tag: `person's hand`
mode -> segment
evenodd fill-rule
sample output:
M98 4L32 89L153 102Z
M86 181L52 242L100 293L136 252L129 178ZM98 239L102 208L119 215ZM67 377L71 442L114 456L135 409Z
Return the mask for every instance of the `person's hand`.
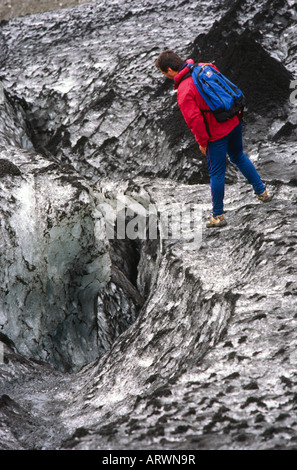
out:
M203 147L200 145L199 144L199 148L203 155L206 156L207 147Z

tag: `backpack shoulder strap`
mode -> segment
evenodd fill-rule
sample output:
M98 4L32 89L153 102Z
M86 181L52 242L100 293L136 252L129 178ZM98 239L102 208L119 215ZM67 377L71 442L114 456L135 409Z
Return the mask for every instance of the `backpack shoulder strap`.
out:
M190 71L184 75L180 80L178 84L178 85L184 80L187 78L191 77L192 75L192 71Z
M212 65L207 63L199 64L194 64L190 63L186 65L189 68L189 72L184 75L180 81L179 84L184 80L187 78L192 77L192 73L194 69L194 68L199 67L201 68L202 67L205 65ZM202 114L203 118L207 133L208 133L209 137L211 137L211 135L209 127L205 114L205 112L212 112L209 110L204 110L200 109L200 110Z

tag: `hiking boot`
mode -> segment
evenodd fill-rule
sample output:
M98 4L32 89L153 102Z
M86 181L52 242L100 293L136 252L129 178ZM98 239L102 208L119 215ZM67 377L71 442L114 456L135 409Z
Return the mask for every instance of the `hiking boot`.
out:
M228 224L227 223L227 222L223 215L219 215L215 217L211 214L209 221L206 223L206 227L208 228L217 227L222 227Z
M272 200L272 196L269 194L267 190L266 189L263 193L259 194L256 195L259 200L263 202L268 202Z

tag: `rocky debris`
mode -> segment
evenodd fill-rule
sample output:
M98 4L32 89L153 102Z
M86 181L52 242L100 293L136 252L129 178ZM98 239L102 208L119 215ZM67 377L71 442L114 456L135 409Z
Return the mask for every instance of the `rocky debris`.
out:
M20 176L21 174L19 168L10 161L6 159L0 159L0 177L2 177L6 175L16 176Z

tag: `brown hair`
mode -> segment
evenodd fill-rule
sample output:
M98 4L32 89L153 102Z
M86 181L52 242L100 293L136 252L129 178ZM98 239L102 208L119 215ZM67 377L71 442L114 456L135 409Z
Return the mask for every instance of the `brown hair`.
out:
M184 63L184 60L183 60L174 52L170 50L164 50L159 56L155 63L156 67L160 69L161 71L166 73L167 72L169 67L173 70L178 71Z

